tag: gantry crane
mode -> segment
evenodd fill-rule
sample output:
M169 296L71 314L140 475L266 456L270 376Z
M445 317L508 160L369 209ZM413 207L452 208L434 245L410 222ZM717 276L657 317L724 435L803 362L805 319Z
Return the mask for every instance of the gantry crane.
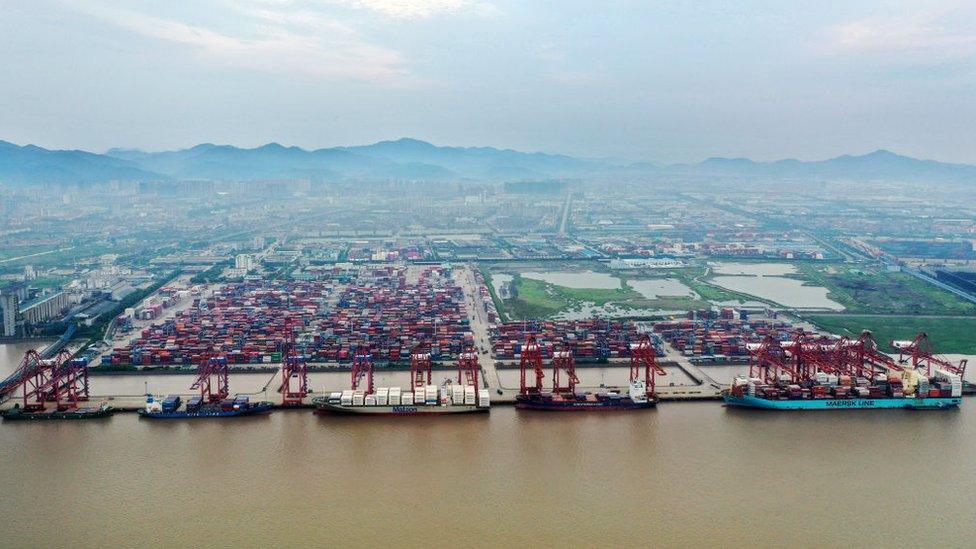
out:
M459 355L458 366L458 383L480 389L479 384L479 375L480 367L477 354L473 347L469 347Z
M538 394L542 392L543 386L543 380L545 376L543 369L541 348L538 343L534 335L529 335L522 347L520 361L520 394ZM527 384L527 371L530 367L533 370L535 379L534 385Z
M916 369L924 367L927 375L931 376L932 366L957 375L963 380L968 360L963 359L957 364L934 355L930 339L926 332L921 332L911 341L892 341L891 346L897 350L899 355L898 363L906 363L909 356L912 367Z
M282 375L281 384L278 391L282 396L282 405L287 406L300 406L308 393L308 368L306 358L296 347L294 334L290 332L285 341L283 349L281 371Z
M18 385L22 390L22 406L25 411L34 411L43 410L47 403L54 403L58 410L64 410L76 407L79 402L88 400L89 393L88 367L86 362L72 361L70 352L63 349L52 358L44 359L34 350L30 350L25 354L20 367L20 380Z
M634 382L640 378L640 370L644 369L644 381L648 397L655 397L656 379L657 375L663 376L667 375L666 371L656 363L656 351L654 345L651 343L650 336L646 333L640 335L637 343L630 346L630 382Z
M229 371L227 357L204 355L198 367L196 382L191 385L191 389L200 391L201 398L206 402L211 403L219 402L229 396Z
M374 391L374 369L373 365L372 354L366 351L357 352L354 357L351 375L351 387L354 391L358 390L361 382L365 376L367 383L365 394L372 394Z
M575 371L575 363L572 351L567 349L563 349L553 353L552 367L553 371L553 392L558 393L575 393L575 389L579 381ZM566 379L566 385L562 384L561 377L561 373L565 373Z
M429 347L422 343L415 346L411 352L411 384L413 388L420 388L431 384L432 378L432 368L431 353Z

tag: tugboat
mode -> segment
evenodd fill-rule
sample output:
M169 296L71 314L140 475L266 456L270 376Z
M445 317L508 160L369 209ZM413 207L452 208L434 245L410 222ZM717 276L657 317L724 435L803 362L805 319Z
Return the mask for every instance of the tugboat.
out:
M177 395L171 395L158 402L152 395L147 395L146 407L137 411L141 417L159 419L185 419L246 416L267 413L271 411L273 404L269 402L259 402L251 403L248 396L240 395L229 399L228 364L225 357L205 357L198 367L198 377L190 389L200 389L200 395L190 399L183 405L182 398Z
M637 344L631 344L630 383L626 394L610 391L602 393L576 392L577 378L572 354L569 350L554 351L552 363L553 379L552 392L543 392L543 381L545 374L543 369L541 348L534 336L529 336L522 350L520 365L520 394L516 396L516 408L526 410L553 411L616 411L654 408L660 400L654 391L656 375L667 375L656 363L654 347L645 333ZM535 375L535 386L526 384L526 372L531 367ZM567 376L565 385L560 381L563 373ZM640 368L644 369L644 380L640 379Z

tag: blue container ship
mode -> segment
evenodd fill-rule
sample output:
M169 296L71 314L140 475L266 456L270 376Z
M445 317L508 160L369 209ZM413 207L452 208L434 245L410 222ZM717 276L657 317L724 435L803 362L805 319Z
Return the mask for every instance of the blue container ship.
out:
M723 397L725 404L729 406L778 410L819 410L842 409L913 409L917 410L926 409L946 409L956 407L961 403L961 398L955 397L944 398L940 397L934 398L930 397L914 398L905 397L895 398L830 398L797 400L787 399L773 399L744 395L738 397L726 393Z
M174 419L219 418L248 416L269 413L273 407L272 403L263 401L251 403L246 395L210 403L204 402L203 397L192 397L184 403L179 395L171 395L160 401L149 395L145 407L137 411L141 417L156 419Z
M933 410L958 408L962 400L962 382L959 376L938 369L933 378L915 370L907 370L899 374L881 374L872 379L854 378L850 376L819 373L815 379L802 383L777 382L767 383L760 379L743 376L736 377L728 389L722 393L726 406L778 410L894 409Z

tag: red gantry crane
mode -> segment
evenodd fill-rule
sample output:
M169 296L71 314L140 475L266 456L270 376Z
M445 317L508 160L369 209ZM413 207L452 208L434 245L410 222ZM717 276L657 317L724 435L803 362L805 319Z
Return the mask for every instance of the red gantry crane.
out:
M553 393L575 393L575 389L579 381L575 371L575 363L572 351L567 349L562 349L553 353L552 367L553 371ZM565 386L562 383L561 376L565 372L566 382Z
M198 366L197 379L190 388L195 390L199 388L201 397L205 402L212 403L218 402L229 397L229 371L226 357L204 355L203 359Z
M71 361L71 352L63 349L51 359L42 359L35 350L28 351L22 361L20 368L20 386L23 392L22 403L24 411L39 411L44 409L47 403L54 403L58 410L62 411L77 407L78 402L87 401L89 397L88 367L85 361Z
M789 363L786 351L778 340L771 336L767 336L759 343L747 344L747 350L750 355L750 364L749 377L758 378L767 383L774 384L779 382L780 373L789 373L792 379L796 379L796 374Z
M855 367L860 368L861 374L873 376L879 373L900 372L905 368L889 356L883 353L877 349L877 344L870 331L865 330L853 344L850 348L850 354L848 359L855 362Z
M308 393L308 371L307 362L304 354L299 352L295 344L295 337L290 333L284 345L281 370L282 380L278 391L282 396L282 405L287 406L300 406Z
M458 383L474 387L479 390L479 375L480 367L477 355L475 351L474 347L469 347L459 355L458 366Z
M521 349L520 366L520 394L538 394L542 392L543 386L543 380L545 376L543 369L541 348L538 343L534 335L529 335L526 340ZM528 385L526 377L529 367L533 370L535 378L535 382L534 386Z
M429 347L422 343L415 346L411 352L411 384L414 389L424 387L431 384L432 378L432 366L431 353Z
M934 355L930 339L926 332L921 332L911 341L892 341L891 346L898 350L898 363L906 363L909 356L912 367L916 369L924 367L927 375L931 376L933 365L937 368L959 376L960 380L964 378L967 362L964 358L957 365Z
M354 357L351 376L351 387L354 391L358 390L363 377L367 379L366 394L373 394L374 390L374 372L372 354L365 351L359 352L358 350Z
M656 375L664 376L668 374L656 362L656 351L648 334L645 333L640 335L637 343L630 346L631 353L630 362L630 382L638 380L640 376L640 371L643 367L644 373L644 378L647 394L650 398L655 395L656 381Z

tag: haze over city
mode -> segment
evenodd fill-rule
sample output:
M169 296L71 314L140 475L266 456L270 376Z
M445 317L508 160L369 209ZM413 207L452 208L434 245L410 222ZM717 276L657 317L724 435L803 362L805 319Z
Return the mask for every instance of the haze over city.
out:
M430 0L214 1L175 3L40 0L7 2L0 23L0 64L4 69L0 138L20 144L101 152L113 147L169 150L207 142L252 147L274 142L311 149L413 137L448 146L483 146L664 163L699 161L711 156L816 160L886 148L905 155L944 161L976 163L972 91L976 82L976 9L971 2L947 0L924 2L863 0L829 4L822 2L615 2L610 5L581 1Z
M383 0L10 0L0 3L0 496L0 547L352 547L405 549L439 547L971 547L976 472L976 219L976 3L959 1Z

